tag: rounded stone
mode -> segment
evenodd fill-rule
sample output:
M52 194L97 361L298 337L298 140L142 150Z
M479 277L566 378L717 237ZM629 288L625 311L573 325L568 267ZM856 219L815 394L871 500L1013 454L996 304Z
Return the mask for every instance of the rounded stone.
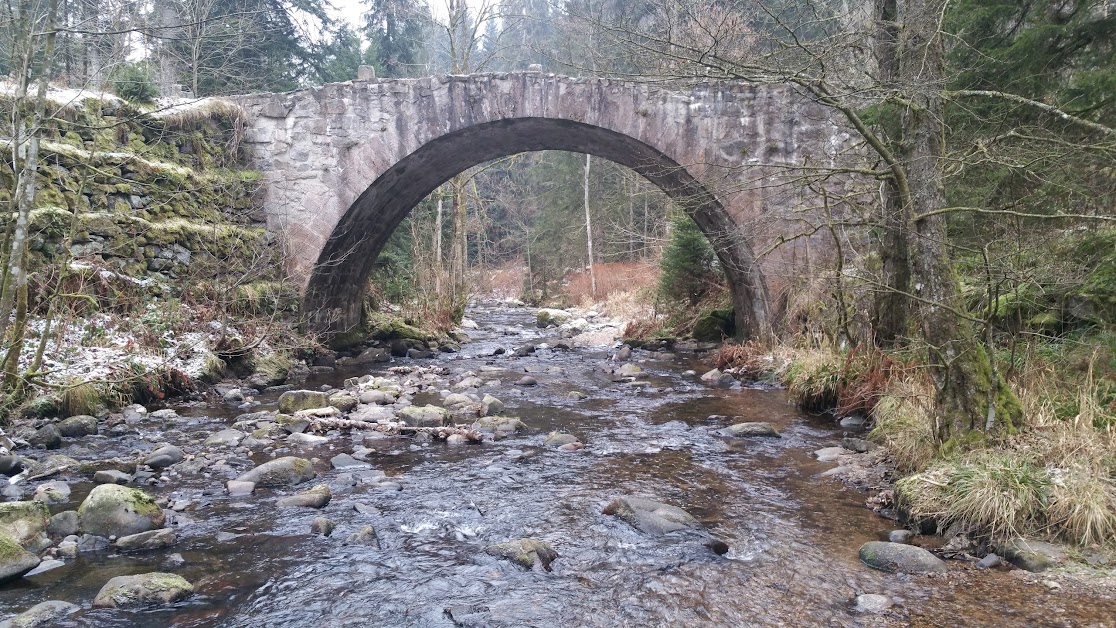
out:
M81 530L86 533L99 536L127 536L163 527L165 520L165 515L154 499L141 490L113 484L102 484L93 489L78 509Z

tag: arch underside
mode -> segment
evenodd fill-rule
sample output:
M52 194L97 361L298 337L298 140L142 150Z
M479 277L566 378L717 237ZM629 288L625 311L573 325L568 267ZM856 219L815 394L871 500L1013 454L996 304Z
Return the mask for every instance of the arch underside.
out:
M570 120L547 118L513 118L478 124L436 138L404 158L380 175L356 200L334 228L313 269L304 300L313 327L325 333L345 332L359 324L362 293L380 250L412 208L449 179L475 165L517 153L547 150L556 150L591 154L629 167L656 185L689 213L710 240L724 268L736 305L738 329L750 335L764 334L768 326L766 286L750 246L722 204L682 166L650 145L619 132Z

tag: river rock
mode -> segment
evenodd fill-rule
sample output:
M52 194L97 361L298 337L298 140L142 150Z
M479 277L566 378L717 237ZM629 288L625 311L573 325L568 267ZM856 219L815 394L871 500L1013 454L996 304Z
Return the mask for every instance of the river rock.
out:
M452 420L447 410L433 405L426 405L424 406L409 406L400 410L398 417L406 425L414 427L438 427L452 424Z
M700 379L710 385L718 385L732 383L734 380L733 376L722 372L718 369L714 369L702 375Z
M945 571L947 568L945 562L924 549L911 545L896 543L876 541L866 542L860 549L859 554L860 560L869 567L883 571L903 573L924 573Z
M505 416L487 416L479 419L472 424L471 428L479 432L486 433L495 433L512 434L528 428L526 424L518 418Z
M132 475L121 470L107 470L97 471L94 475L94 482L98 484L128 484L132 479Z
M856 597L854 609L856 612L867 613L883 613L895 603L888 596L876 594L861 594Z
M443 398L443 405L448 407L468 405L474 403L473 399L466 395L461 393L452 393Z
M310 461L293 456L287 456L266 462L239 476L235 481L244 482L251 482L260 487L272 487L294 485L313 479L317 476Z
M55 625L59 623L67 616L79 610L80 606L59 600L51 600L42 602L8 620L0 622L0 628L37 628Z
M19 456L13 455L0 455L0 474L11 477L21 472L24 468L24 462Z
M49 523L50 517L46 504L38 501L17 501L0 503L0 532L7 535L24 548L38 548Z
M356 408L359 402L357 398L346 393L338 393L329 397L329 405L337 409L343 413L349 412Z
M46 449L56 449L60 447L62 442L62 436L57 426L53 424L47 424L42 427L33 434L27 439L28 443L35 447Z
M240 430L234 429L223 429L209 436L205 442L205 446L218 447L236 447L245 438L246 434Z
M379 347L371 347L363 351L352 359L351 363L356 365L365 364L386 362L390 360L391 355L387 349Z
M579 391L571 391L567 394L567 398L576 401L587 399L588 395L586 393Z
M539 309L536 315L536 324L538 328L543 329L552 325L559 326L572 320L573 315L563 310L548 308Z
M70 498L71 490L67 483L59 481L51 481L42 484L36 487L35 493L32 499L49 505L65 503Z
M348 454L343 453L335 456L330 459L331 465L334 469L344 470L365 469L371 467L368 463L360 461Z
M103 484L95 487L78 509L82 531L93 535L121 537L163 527L165 523L165 515L154 499L139 489L125 487L113 484Z
M231 480L227 482L226 487L231 496L243 496L250 495L255 489L255 483L250 481L243 481Z
M330 502L332 497L329 487L323 483L308 490L299 493L295 495L281 498L276 502L276 506L281 508L292 507L297 507L322 508Z
M327 518L323 517L316 517L311 524L310 530L312 534L317 534L326 537L330 536L335 528L334 522Z
M580 442L578 438L572 434L557 432L551 432L546 438L543 443L545 446L556 447L560 447L571 444Z
M628 345L625 344L618 350L614 358L619 361L626 361L630 359L632 355L632 348Z
M154 468L159 469L171 466L182 461L184 457L183 451L176 446L170 445L165 445L155 450L146 456L143 461L144 465Z
M37 556L27 551L11 536L0 530L0 583L19 577L36 567L41 562Z
M222 401L229 404L239 404L245 401L245 397L244 394L240 388L231 388L223 393L222 397Z
M498 544L490 545L484 549L487 554L509 560L527 569L532 569L537 561L547 571L551 571L551 563L560 556L549 544L537 539L526 538Z
M76 534L80 526L80 520L77 511L71 510L60 512L52 516L51 515L46 531L51 538L64 538L71 535Z
M888 541L894 543L910 544L913 540L914 534L912 531L904 529L897 529L890 532L888 536Z
M999 555L992 553L985 556L975 564L976 568L981 570L994 568L1002 565L1003 561Z
M829 462L836 461L841 456L851 454L853 452L842 447L827 447L815 451L814 454L820 462Z
M280 413L287 414L293 414L301 410L315 409L329 406L329 398L324 392L307 390L293 390L282 393L278 400L278 408Z
M97 595L92 604L93 608L119 608L168 604L184 599L192 594L194 590L192 585L182 577L174 574L158 572L144 574L114 577L105 584Z
M478 388L484 385L484 380L475 376L467 376L454 385L453 389L458 391L471 389L474 388Z
M644 533L654 535L660 535L679 530L696 527L698 522L695 518L683 509L670 505L652 500L635 497L619 497L614 499L602 510L602 514L615 516Z
M111 544L110 540L104 536L89 534L82 534L76 542L77 550L82 553L95 552L100 552L106 550Z
M75 415L61 421L57 426L60 433L63 437L82 437L92 435L96 435L98 432L97 418L89 415Z
M364 545L380 548L380 544L377 536L374 527L370 525L365 525L358 531L349 535L346 539L346 543Z
M386 391L377 390L368 391L362 392L359 397L360 403L374 405L389 405L395 403L395 397Z
M616 374L622 377L630 377L637 378L646 377L647 375L642 368L637 365L630 363L626 363L616 370Z
M777 438L781 437L777 430L769 422L743 422L729 426L719 431L724 435L734 437L773 437Z
M839 426L844 429L857 430L862 430L866 424L866 418L862 415L852 415L842 418L839 423Z
M873 448L873 444L864 439L851 437L842 438L842 447L857 453L866 453Z
M528 387L537 385L538 383L537 379L528 375L521 378L515 382L516 385Z
M174 545L177 541L177 537L174 531L164 528L121 537L116 540L116 550L123 552L164 549Z
M1005 542L999 543L996 548L997 553L1015 566L1030 572L1041 572L1065 562L1066 554L1061 548L1049 543L1016 537Z
M311 447L323 444L329 441L328 437L304 433L296 432L286 436L286 441L291 444L300 446Z
M488 416L501 414L505 411L505 406L503 402L497 398L489 394L485 394L481 402L483 415Z

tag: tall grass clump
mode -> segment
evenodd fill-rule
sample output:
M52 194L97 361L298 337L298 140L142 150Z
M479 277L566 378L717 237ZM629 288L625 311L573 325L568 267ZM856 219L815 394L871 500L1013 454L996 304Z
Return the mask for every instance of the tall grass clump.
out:
M68 416L94 414L103 403L102 394L93 383L84 382L75 385L66 387L61 394L61 409Z
M922 469L932 460L938 449L933 412L933 389L931 383L925 379L913 375L892 380L887 386L884 393L875 404L872 414L875 426L869 434L870 439L886 447L898 468L907 471Z
M843 364L839 355L829 351L818 349L800 351L786 371L785 378L788 394L793 402L806 411L817 412L831 409L837 406L842 378Z

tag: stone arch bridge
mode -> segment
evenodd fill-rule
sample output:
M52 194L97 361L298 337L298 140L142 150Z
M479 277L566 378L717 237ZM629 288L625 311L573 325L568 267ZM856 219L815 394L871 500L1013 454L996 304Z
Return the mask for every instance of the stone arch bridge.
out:
M304 303L314 326L322 332L345 332L360 322L361 292L379 252L409 210L453 175L480 163L519 152L555 149L592 154L634 169L680 203L709 238L730 281L739 329L750 335L764 334L775 322L778 308L770 303L771 278L793 276L803 241L793 236L802 229L801 210L812 202L801 186L789 185L788 168L806 163L835 164L851 144L849 133L836 114L785 85L711 83L678 90L652 84L525 73L360 80L277 94L258 94L236 98L248 113L246 143L261 174L268 225L284 242L290 274L304 286ZM759 254L784 239L793 243L774 254Z

